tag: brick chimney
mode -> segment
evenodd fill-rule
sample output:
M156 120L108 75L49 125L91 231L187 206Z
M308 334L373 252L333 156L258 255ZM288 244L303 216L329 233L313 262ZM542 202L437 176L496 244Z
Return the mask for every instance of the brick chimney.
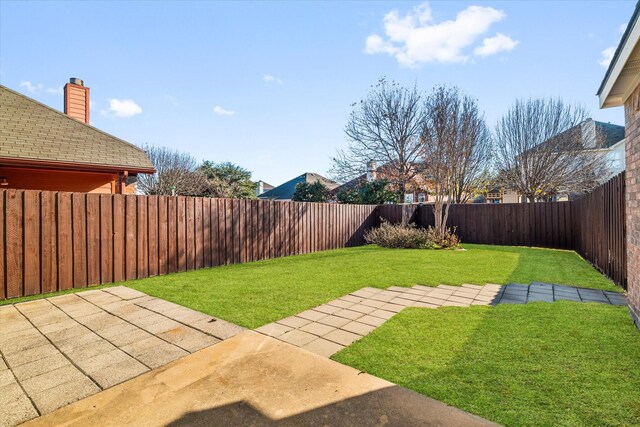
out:
M64 88L64 113L73 118L84 123L89 124L90 120L90 107L89 88L84 86L83 81L78 78L71 78L69 83L66 84Z

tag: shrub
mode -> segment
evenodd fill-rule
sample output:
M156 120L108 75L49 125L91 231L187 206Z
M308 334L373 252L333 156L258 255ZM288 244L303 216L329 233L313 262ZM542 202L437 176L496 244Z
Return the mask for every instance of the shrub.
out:
M365 239L367 243L389 248L416 249L455 249L460 247L460 242L458 237L453 230L447 229L443 234L432 227L426 229L416 227L414 223L407 226L391 224L383 220L381 227L368 230L365 234Z
M457 249L461 248L460 243L460 239L455 233L455 228L451 229L447 228L444 232L441 232L436 229L430 226L426 231L428 236L428 240L430 245L432 249Z

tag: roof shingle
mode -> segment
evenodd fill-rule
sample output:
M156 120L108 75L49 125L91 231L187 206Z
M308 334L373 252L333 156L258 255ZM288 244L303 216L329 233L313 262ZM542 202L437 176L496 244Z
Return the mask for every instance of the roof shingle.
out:
M0 85L0 158L31 161L70 163L90 166L112 167L116 170L128 170L133 173L140 172L153 172L153 166L143 150L125 141L71 118L63 113L38 102L19 93Z

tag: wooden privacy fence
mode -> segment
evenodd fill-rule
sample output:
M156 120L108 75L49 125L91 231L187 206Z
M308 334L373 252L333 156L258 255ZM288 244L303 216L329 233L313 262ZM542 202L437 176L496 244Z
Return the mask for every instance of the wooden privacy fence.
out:
M371 206L158 196L109 195L20 190L1 190L0 198L0 298L10 298L209 267L364 244L364 230L377 225L376 206Z
M625 196L625 176L623 172L588 194L574 201L559 202L510 204L451 204L447 226L454 227L463 242L471 243L543 247L574 250L619 285L626 289ZM433 226L435 221L432 205L383 205L379 211L380 217L395 223L414 223L420 227Z
M474 243L503 245L532 246L563 249L573 249L572 226L572 207L571 202L547 202L531 204L526 203L516 204L454 204L450 206L448 219L447 223L449 227L455 227L458 234L463 242ZM417 206L416 223L422 226L434 225L435 219L432 206Z
M393 222L415 223L419 226L434 225L432 205L388 205L374 206L157 196L108 195L3 189L0 193L0 298L10 298L228 264L232 264L364 244L364 231L379 225L380 217ZM450 205L448 225L456 228L463 242L505 245L534 246L575 250L618 284L626 288L624 172L589 194L575 201L527 204L475 205Z
M592 192L572 202L574 222L573 223L574 249L598 268L615 282L626 289L627 283L626 249L625 182L625 173L623 172Z

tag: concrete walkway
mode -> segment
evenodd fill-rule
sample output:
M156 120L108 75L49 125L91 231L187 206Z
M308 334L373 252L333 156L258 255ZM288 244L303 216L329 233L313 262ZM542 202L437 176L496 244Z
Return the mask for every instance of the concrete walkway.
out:
M578 302L591 302L616 305L627 305L626 297L621 293L534 282L530 285L510 284L505 286L490 284L483 286L467 284L460 286L441 285L437 287L431 287L416 285L411 288L394 286L385 290L367 287L340 298L314 308L256 329L256 331L310 351L322 356L329 357L359 339L365 336L406 307L436 308L450 306L468 307L474 305L521 304L532 302L552 302L560 300L566 300Z
M483 419L370 375L252 331L246 331L232 338L188 356L30 422L28 426L49 426L53 425L84 426L166 425L171 426L303 426L456 426L463 427L496 425Z
M65 295L0 307L0 426L15 425L101 391L242 332L243 328L190 309L120 286Z

